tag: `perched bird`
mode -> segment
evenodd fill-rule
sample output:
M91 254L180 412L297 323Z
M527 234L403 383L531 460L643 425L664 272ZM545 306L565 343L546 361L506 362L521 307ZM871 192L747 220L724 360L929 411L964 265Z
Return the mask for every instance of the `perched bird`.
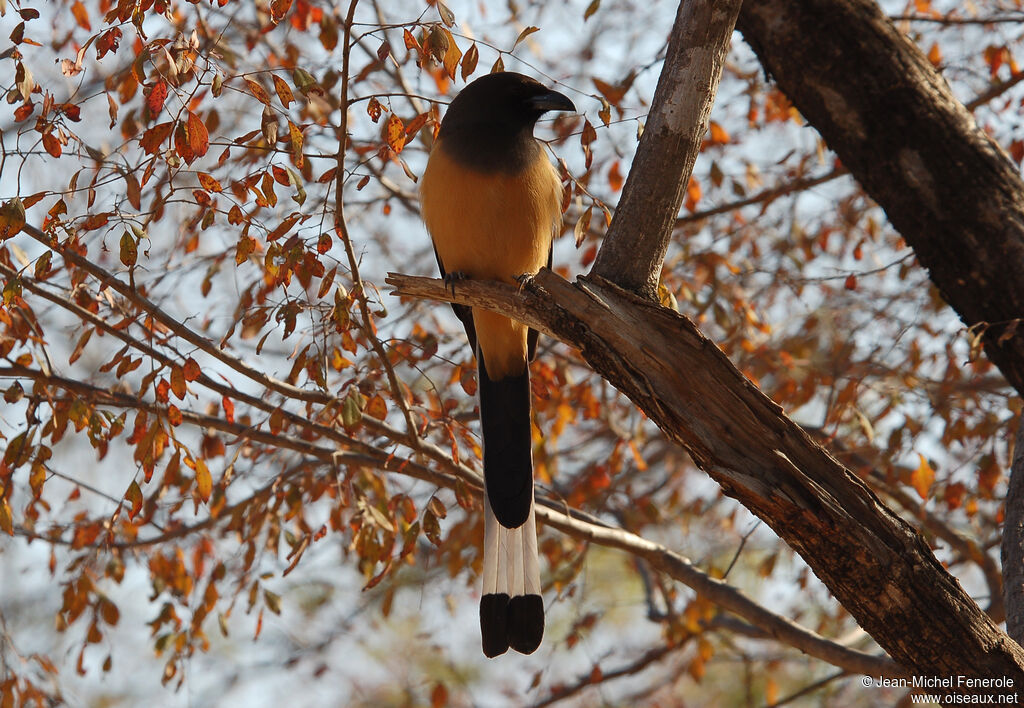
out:
M486 75L466 86L449 105L420 183L421 215L430 234L442 277L453 285L460 278L501 280L510 283L551 263L551 244L561 222L561 184L558 174L533 134L534 123L547 111L576 111L569 98L526 76L507 72ZM516 321L483 309L452 305L465 328L477 360L485 490L484 574L480 613L483 652L490 658L511 649L524 653L532 653L542 641L544 623L535 522L531 433L531 399L528 363L536 352L537 332Z

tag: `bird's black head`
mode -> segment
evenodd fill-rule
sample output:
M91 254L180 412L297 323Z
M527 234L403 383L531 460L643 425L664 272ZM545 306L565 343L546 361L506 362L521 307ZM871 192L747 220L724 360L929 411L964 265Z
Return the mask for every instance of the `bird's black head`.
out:
M465 87L451 103L442 122L439 135L446 151L465 165L488 172L500 171L515 172L526 166L536 155L539 148L532 135L534 124L545 112L553 110L576 111L573 102L562 94L551 90L532 78L514 72L502 72L481 77Z

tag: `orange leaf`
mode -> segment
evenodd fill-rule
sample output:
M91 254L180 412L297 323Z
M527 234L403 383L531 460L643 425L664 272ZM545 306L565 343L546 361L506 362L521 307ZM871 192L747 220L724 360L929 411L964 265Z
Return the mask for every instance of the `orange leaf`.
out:
M620 191L623 185L623 178L620 172L620 164L617 159L612 165L608 173L608 181L611 189L616 192Z
M270 97L264 88L259 84L251 79L245 78L245 81L250 91L259 101L265 105L270 105Z
M920 464L911 474L910 480L912 485L922 499L927 500L930 490L935 478L935 472L924 456L918 453Z
M167 411L168 415L168 420L172 426L177 427L183 422L183 416L179 408L173 404L170 404Z
M700 184L692 175L687 188L687 196L685 204L687 208L692 211L696 208L696 204L700 199L702 195Z
M196 114L190 111L188 116L187 129L189 146L193 154L197 157L201 157L206 154L209 147L209 135L205 124L201 118Z
M369 400L364 411L367 414L382 421L387 416L387 407L383 397L377 394Z
M71 11L76 21L80 27L88 31L91 31L91 25L87 11L83 4L80 0L75 0L71 8Z
M225 419L230 423L234 423L234 403L226 396L222 396L222 405L225 415Z
M710 121L710 139L712 144L722 145L730 142L730 136L721 125L713 121Z
M208 174L200 171L197 176L202 187L208 191L213 192L222 192L222 187L217 179Z
M13 536L13 519L10 507L5 497L0 500L0 530L12 536Z
M199 378L201 371L199 365L192 357L188 357L184 363L183 370L184 376L187 381L194 381Z
M405 143L406 137L403 121L393 113L389 117L384 126L384 139L387 145L398 154L403 148Z
M283 106L287 108L294 99L292 92L286 82L277 75L272 76L277 95Z

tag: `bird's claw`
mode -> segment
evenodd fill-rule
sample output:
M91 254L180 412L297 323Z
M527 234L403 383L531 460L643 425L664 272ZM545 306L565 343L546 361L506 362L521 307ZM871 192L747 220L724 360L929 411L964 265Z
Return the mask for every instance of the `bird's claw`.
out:
M446 289L450 288L452 295L455 296L456 292L456 282L469 279L469 276L463 271L448 272L444 275L443 280Z
M529 287L533 281L537 273L524 273L514 277L514 279L518 285L517 293L521 294L524 289Z

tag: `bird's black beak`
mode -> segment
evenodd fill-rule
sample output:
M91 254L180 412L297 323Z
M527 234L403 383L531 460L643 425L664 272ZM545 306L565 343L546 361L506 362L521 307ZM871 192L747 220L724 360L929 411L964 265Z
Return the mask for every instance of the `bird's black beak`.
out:
M531 97L528 101L531 107L540 112L553 111L568 111L575 112L576 108L573 102L567 96L555 91L551 91Z

